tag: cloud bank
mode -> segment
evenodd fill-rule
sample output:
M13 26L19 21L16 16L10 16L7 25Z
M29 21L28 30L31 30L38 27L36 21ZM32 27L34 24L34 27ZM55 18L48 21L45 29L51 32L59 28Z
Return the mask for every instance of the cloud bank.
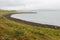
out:
M54 9L52 10L56 9L60 9L60 0L0 0L0 9L1 9L14 10L30 10L35 9L33 10L40 9Z

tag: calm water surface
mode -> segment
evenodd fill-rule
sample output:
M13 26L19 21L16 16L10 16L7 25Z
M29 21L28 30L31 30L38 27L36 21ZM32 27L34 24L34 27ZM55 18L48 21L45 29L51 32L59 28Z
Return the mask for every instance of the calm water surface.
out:
M35 13L31 14L17 14L11 15L11 17L24 20L27 21L38 23L45 24L55 25L60 26L60 11L37 11L37 13L33 14Z

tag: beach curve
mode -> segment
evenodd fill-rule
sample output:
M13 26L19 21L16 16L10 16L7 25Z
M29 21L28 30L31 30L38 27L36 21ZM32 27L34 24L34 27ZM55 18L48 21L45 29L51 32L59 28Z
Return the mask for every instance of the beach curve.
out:
M11 15L18 14L24 14L22 13L14 13L5 15L4 16L9 19L19 23L23 23L34 26L40 27L51 28L56 29L60 29L60 26L53 25L43 24L31 22L25 20L13 18L12 19ZM32 12L31 11L31 13L32 13Z

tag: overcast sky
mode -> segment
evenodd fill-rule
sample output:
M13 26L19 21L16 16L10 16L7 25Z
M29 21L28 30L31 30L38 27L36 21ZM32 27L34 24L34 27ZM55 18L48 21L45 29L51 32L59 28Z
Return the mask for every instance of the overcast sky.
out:
M0 0L0 9L4 9L13 10L13 9L18 10L26 10L39 9L54 9L52 10L57 9L57 10L60 9L60 0Z

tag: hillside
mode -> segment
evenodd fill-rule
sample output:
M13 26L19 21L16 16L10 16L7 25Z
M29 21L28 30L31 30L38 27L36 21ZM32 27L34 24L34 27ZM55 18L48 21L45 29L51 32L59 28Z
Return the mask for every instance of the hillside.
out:
M4 15L11 14L15 13L14 14L17 12L13 11L1 11L0 9L0 40L60 40L60 30L58 29L47 28L35 26L30 25L22 23L15 22L14 20L11 20L5 17Z

